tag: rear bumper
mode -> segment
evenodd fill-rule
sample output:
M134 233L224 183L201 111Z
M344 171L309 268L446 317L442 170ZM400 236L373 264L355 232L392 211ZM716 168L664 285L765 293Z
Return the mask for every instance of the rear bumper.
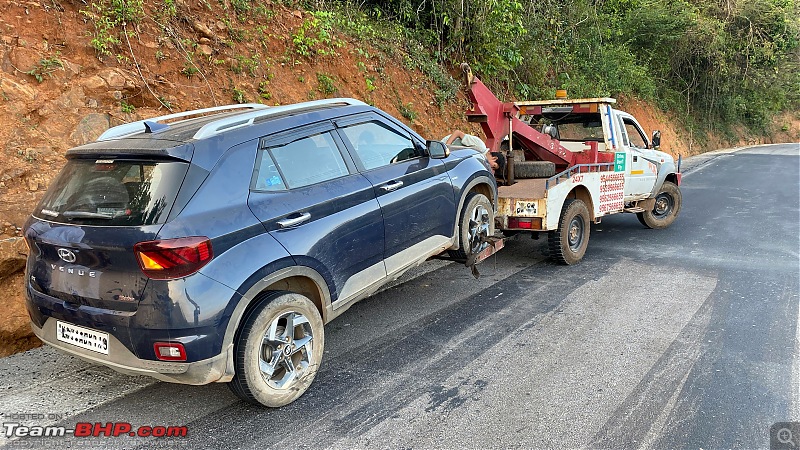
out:
M216 382L226 382L231 380L233 376L233 345L229 346L218 355L211 358L195 362L185 363L145 360L137 357L112 335L109 335L109 354L105 355L78 347L59 341L56 337L56 319L49 317L40 329L34 322L30 324L37 337L47 344L67 353L78 357L91 363L106 366L118 372L130 375L144 375L168 382L195 385L201 385Z

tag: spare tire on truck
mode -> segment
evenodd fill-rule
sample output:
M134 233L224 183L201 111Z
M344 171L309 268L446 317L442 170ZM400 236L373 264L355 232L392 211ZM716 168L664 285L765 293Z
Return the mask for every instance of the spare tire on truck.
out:
M514 177L517 179L544 178L548 178L555 175L555 163L548 161L514 161Z

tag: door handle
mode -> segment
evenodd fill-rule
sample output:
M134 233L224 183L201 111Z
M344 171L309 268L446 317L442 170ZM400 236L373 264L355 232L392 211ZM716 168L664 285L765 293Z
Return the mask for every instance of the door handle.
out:
M286 228L298 225L310 219L311 217L310 213L304 212L294 217L293 218L294 214L277 222L281 228Z
M390 192L395 190L403 186L403 182L398 180L394 180L380 187L380 189L386 192Z

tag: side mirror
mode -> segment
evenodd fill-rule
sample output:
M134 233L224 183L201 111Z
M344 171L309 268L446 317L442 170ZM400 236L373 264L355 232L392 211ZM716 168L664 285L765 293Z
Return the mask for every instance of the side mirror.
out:
M655 130L652 135L651 144L652 148L656 149L661 146L660 145L661 134L659 130Z
M436 159L444 159L450 155L450 151L448 147L443 142L435 140L427 140L426 143L427 150L429 157Z

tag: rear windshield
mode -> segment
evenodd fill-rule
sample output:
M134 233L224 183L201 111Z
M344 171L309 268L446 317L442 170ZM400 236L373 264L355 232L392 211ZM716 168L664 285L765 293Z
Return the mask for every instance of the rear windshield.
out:
M591 120L587 120L578 122L566 123L559 123L557 124L559 135L561 140L578 141L582 142L587 141L602 141L604 136L602 125L599 116Z
M54 183L50 187L33 215L40 218L61 223L107 226L133 226L159 224L165 222L188 168L188 163L182 162L129 161L121 160L92 160L70 159Z

